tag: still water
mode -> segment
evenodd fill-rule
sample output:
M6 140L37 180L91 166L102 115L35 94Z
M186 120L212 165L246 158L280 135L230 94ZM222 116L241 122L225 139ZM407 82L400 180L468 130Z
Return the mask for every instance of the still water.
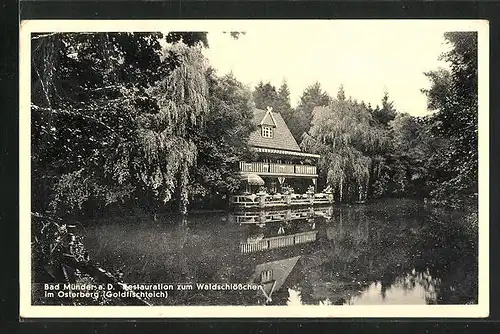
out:
M471 214L455 210L446 210L429 207L420 202L406 199L390 199L362 205L285 209L224 213L193 214L184 219L176 216L159 217L156 221L142 218L124 218L83 223L82 230L91 258L109 271L123 271L123 282L158 283L186 283L192 290L172 291L166 299L151 300L152 304L171 305L283 305L442 304L477 304L477 231L466 221ZM196 289L196 283L253 283L260 286L258 290L217 290L207 291Z

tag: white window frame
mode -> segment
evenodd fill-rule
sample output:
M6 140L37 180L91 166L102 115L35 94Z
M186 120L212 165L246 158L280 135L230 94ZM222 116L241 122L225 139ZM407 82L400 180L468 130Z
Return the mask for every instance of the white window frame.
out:
M273 128L271 126L263 125L262 128L262 134L261 132L262 137L267 138L273 138Z
M268 269L270 270L265 270L261 272L261 281L262 283L269 282L273 280L273 273L272 269Z

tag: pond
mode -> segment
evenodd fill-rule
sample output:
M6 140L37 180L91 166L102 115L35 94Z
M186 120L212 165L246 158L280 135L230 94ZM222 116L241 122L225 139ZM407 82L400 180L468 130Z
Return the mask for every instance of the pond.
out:
M477 231L468 219L470 212L432 208L422 202L406 199L386 199L367 204L241 212L189 214L186 219L176 216L162 216L156 220L130 217L84 222L81 228L91 258L109 271L122 271L124 283L151 283L184 284L192 289L171 291L168 297L150 300L153 305L302 305L425 304L476 304L478 291ZM204 290L196 287L199 283L239 284L254 283L258 290L221 289Z

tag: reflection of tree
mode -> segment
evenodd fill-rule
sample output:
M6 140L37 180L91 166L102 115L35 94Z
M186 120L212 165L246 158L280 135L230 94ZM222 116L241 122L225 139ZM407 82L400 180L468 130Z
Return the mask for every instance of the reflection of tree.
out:
M310 262L321 263L318 268L311 268L308 278L312 280L311 292L307 295L308 289L302 289L303 300L309 301L315 304L321 299L329 298L333 304L343 304L342 300L348 300L370 286L371 282L380 282L382 296L394 284L398 278L413 269L413 261L412 246L415 242L415 237L409 232L414 222L412 218L413 210L406 216L398 212L387 211L383 213L368 206L344 206L333 212L333 223L327 226L327 240L322 245L322 251L311 255L315 259ZM318 276L312 273L319 270Z
M399 201L396 209L389 207L358 206L334 208L331 221L315 225L319 233L326 236L301 251L302 256L299 267L293 271L301 273L289 281L298 284L293 290L300 291L301 303L317 305L321 302L334 304L357 303L353 297L360 295L375 284L384 298L393 289L411 291L415 289L423 289L426 303L465 303L470 301L470 296L475 296L474 288L477 284L476 269L464 270L471 263L475 263L471 258L475 252L468 237L459 229L453 228L449 221L457 221L457 216L431 216L413 202ZM245 236L261 233L268 235L276 235L279 224L266 224L265 228L246 228ZM269 259L287 258L289 249L277 249L263 253ZM238 268L232 262L232 275L245 276L240 274L254 259L244 257ZM286 304L289 296L285 288L282 296L277 293L272 303ZM296 229L300 230L306 227L305 223L293 222L285 229L287 234ZM222 270L224 263L211 262L211 265L219 268L218 273L228 277L229 273Z
M441 280L437 278L433 278L430 274L430 272L427 268L427 270L420 272L414 270L406 275L396 278L393 284L397 286L401 287L405 290L414 290L417 286L423 288L425 295L424 297L426 304L435 304L437 301L437 291L438 287L441 283Z
M387 289L391 287L393 282L393 279L388 279L388 277L384 275L380 281L381 285L381 295L383 300L385 300L386 296L386 293Z
M477 270L475 266L477 254L474 244L464 231L456 226L456 222L464 217L460 214L436 216L411 201L399 200L394 203L387 201L371 205L335 207L330 223L317 225L317 229L326 229L326 237L318 243L315 251L303 256L301 261L304 277L299 281L297 290L300 290L302 303L315 305L327 299L335 305L357 302L353 297L359 295L375 284L384 298L391 288L409 291L421 288L424 292L424 300L427 304L444 303L466 303L477 298Z
M181 217L180 221L177 223L176 230L176 237L178 250L177 263L179 271L176 273L180 274L177 278L177 282L188 282L192 279L191 274L189 268L189 262L188 257L185 252L185 248L188 244L189 230L188 222L185 217Z
M416 270L423 275L426 274L431 277L440 277L436 290L436 301L441 304L452 304L477 303L477 286L478 282L477 259L477 235L471 235L468 231L468 226L464 226L461 222L467 219L468 215L463 212L438 210L434 210L428 214L428 223L421 229L421 233L428 237L419 239L414 248L420 251L418 261L422 266Z
M391 289L424 290L426 303L468 303L477 301L477 258L476 239L457 225L461 215L430 213L412 203L399 202L396 210L381 204L334 208L330 222L321 221L316 224L318 238L316 242L280 248L249 254L240 254L239 242L260 233L269 236L277 235L279 223L269 223L263 228L248 225L218 224L213 217L189 217L189 224L173 224L174 218L152 224L132 224L124 230L122 222L101 229L96 225L87 231L87 241L94 257L104 264L125 264L124 280L130 282L180 282L190 280L196 282L246 282L253 272L256 264L302 255L300 260L281 289L273 294L273 304L286 304L288 296L287 288L296 284L295 290L300 291L302 303L317 305L327 299L333 304L356 303L360 298L355 298L374 286L389 297ZM184 295L178 294L167 302L175 304L251 304L256 302L255 295L246 295L196 292L192 291ZM311 230L309 223L304 221L290 221L289 226L285 225L285 235L297 231Z

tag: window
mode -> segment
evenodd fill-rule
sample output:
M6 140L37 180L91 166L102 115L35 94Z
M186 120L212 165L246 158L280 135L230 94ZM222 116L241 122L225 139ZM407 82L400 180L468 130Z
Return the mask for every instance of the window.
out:
M262 126L262 137L267 138L273 138L273 131L272 127L268 126Z
M273 271L271 270L266 270L261 272L261 282L264 283L271 281L273 278Z

